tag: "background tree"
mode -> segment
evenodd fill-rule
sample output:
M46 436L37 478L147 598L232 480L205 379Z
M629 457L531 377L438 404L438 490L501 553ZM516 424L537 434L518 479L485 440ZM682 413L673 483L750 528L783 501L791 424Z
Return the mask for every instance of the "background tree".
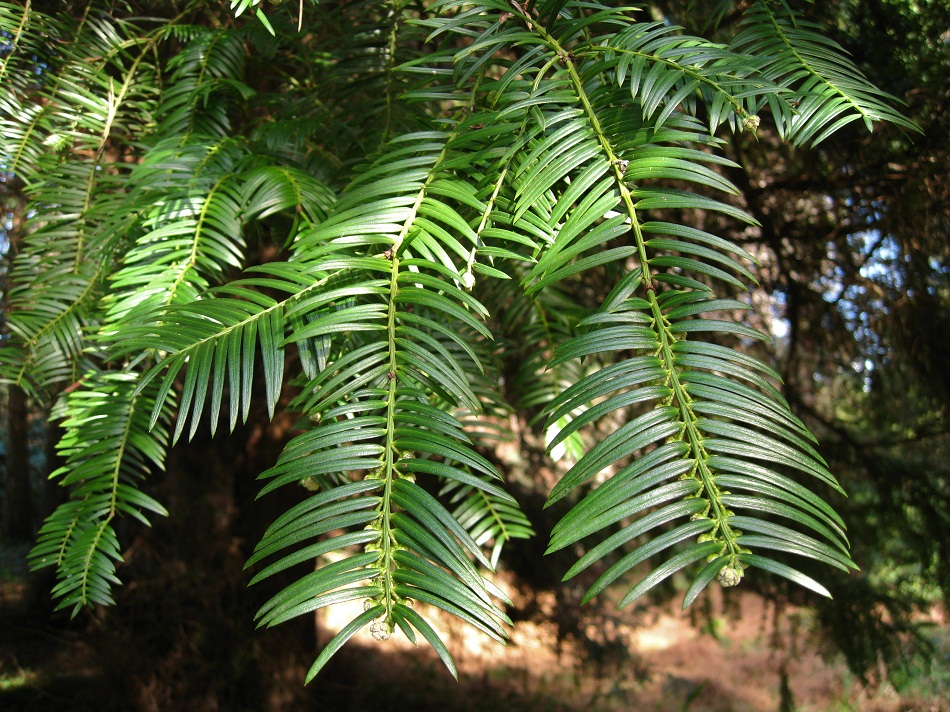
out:
M232 430L262 401L272 417L280 404L304 416L275 466L265 471L265 493L295 482L316 493L292 505L266 530L249 564L268 562L253 581L302 570L260 609L260 622L272 624L346 600L366 600L366 609L319 655L311 675L358 629L425 637L452 670L449 652L410 601L432 603L501 641L506 636L503 594L486 576L509 539L530 535L530 526L500 479L492 447L513 409L523 423L544 423L548 447L577 457L549 497L576 503L551 533L551 551L599 534L567 574L584 578L589 598L618 579L624 605L692 563L686 604L714 579L734 586L753 565L822 592L810 562L852 569L843 522L814 490L837 483L777 386L772 353L753 347L760 335L739 316L764 295L787 308L788 338L779 360L796 411L821 423L834 419L799 383L810 383L810 359L832 351L846 372L861 364L857 351L823 350L805 336L806 304L842 321L873 311L823 309L836 286L806 265L859 255L872 224L846 231L849 191L826 137L880 120L913 127L807 19L783 4L715 5L722 45L633 11L575 3L402 4L322 3L294 19L287 5L267 15L264 25L237 21L215 4L195 2L164 19L157 8L92 2L47 15L30 6L2 5L5 168L31 203L31 218L12 274L10 344L0 356L4 378L41 402L58 401L66 432L57 449L67 462L57 473L73 494L44 524L31 560L58 568L57 597L66 608L111 601L120 549L116 525L122 515L143 520L166 511L141 482L165 462L167 443L226 417ZM775 181L804 180L815 170L807 216L839 240L825 244L797 234L756 184L736 173L729 153ZM828 150L816 169L801 169L778 141ZM846 275L875 280L873 242ZM646 576L630 577L637 563L656 555Z
M785 335L776 349L785 392L796 411L815 428L850 497L845 508L861 573L832 583L835 600L819 603L820 614L856 670L875 677L883 658L899 680L931 664L933 632L921 627L919 612L947 598L947 574L946 425L947 402L940 342L946 310L947 184L933 168L947 160L946 113L948 48L945 33L950 17L945 3L839 3L810 7L807 13L844 46L877 85L908 100L908 112L923 129L923 137L887 129L872 139L861 132L845 130L815 151L793 155L777 141L735 139L732 156L747 169L746 176L736 175L745 206L763 225L748 249L765 249L770 268L761 279L764 296ZM918 649L908 638L925 644Z

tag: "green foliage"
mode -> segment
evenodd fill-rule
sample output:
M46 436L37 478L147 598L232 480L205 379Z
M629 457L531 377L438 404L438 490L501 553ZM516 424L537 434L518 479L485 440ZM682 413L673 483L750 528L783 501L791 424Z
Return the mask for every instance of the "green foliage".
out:
M121 561L120 548L113 524L118 515L128 515L148 526L145 512L167 515L165 508L141 490L141 482L153 467L162 467L168 442L167 422L174 402L157 400L154 386L136 394L136 373L91 373L81 389L69 394L65 405L68 415L64 423L67 432L58 445L59 454L66 458L66 464L51 476L62 477L62 485L71 487L70 499L48 517L29 556L31 567L57 566L59 576L54 592L59 608L73 606L73 616L85 605L113 603L110 590L117 581L114 563ZM150 429L149 418L154 403L159 406L163 420Z
M287 485L313 491L269 526L247 565L262 565L252 584L309 561L312 569L275 594L257 613L260 625L271 625L345 601L363 601L364 610L331 641L312 665L308 681L355 632L422 634L454 674L451 655L414 601L440 608L502 643L507 638L506 596L490 579L506 541L533 534L490 456L491 432L513 407L545 419L551 449L563 444L574 460L547 503L573 502L551 535L550 552L596 538L565 578L594 566L599 573L584 600L616 585L625 606L679 570L693 571L683 603L687 607L712 580L735 586L752 566L828 595L822 584L795 568L794 555L847 570L853 568L844 524L817 490L840 490L807 429L780 394L777 373L741 349L764 335L741 322L744 289L755 283L754 260L740 245L689 224L699 213L755 222L732 204L718 130L751 131L770 119L791 144L817 143L854 119L910 125L829 41L782 3L752 2L742 31L728 47L645 18L642 11L586 2L437 2L426 8L363 1L308 8L299 34L281 11L265 17L255 1L233 1L234 17L254 6L270 35L196 2L175 19L126 21L93 2L75 19L57 20L33 8L1 3L0 161L21 183L33 215L14 269L9 341L0 355L0 377L42 400L65 396L62 481L72 496L46 523L30 559L34 566L57 566L60 606L109 603L121 549L112 525L119 514L165 513L141 488L142 479L184 432L247 419L252 399L262 395L272 416L286 393L303 424L273 467L262 474L262 495ZM592 429L613 431L585 446Z

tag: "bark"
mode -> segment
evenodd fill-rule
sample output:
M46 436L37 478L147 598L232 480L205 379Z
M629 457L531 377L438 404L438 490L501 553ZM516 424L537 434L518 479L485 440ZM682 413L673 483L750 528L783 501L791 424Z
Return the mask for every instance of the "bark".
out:
M27 540L32 537L32 498L29 463L28 424L28 412L26 396L20 388L10 387L8 401L7 458L3 505L3 533L8 539Z

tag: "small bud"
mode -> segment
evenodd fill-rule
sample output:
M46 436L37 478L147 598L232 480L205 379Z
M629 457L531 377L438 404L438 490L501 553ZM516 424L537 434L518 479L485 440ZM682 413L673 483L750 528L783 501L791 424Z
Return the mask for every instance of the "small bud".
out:
M383 641L388 640L391 636L392 630L386 622L384 618L379 618L370 625L370 631L373 638L378 641Z
M760 124L760 118L756 115L750 115L742 119L742 130L755 134Z
M470 291L474 286L475 282L475 278L471 271L467 271L460 277L462 284L466 291Z
M718 581L722 587L732 587L738 585L743 575L743 572L741 568L726 565L720 570L717 576Z

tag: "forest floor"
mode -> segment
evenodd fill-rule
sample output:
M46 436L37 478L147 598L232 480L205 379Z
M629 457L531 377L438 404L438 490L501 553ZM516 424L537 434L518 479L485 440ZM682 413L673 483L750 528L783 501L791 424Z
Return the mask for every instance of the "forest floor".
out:
M381 644L357 635L311 685L302 687L314 644L305 634L267 631L234 634L222 647L204 639L219 623L114 616L120 608L71 620L64 616L42 617L22 577L5 575L0 565L0 710L24 712L212 710L410 711L612 712L616 711L795 712L944 712L950 704L899 693L886 683L870 690L849 674L844 663L810 634L808 610L776 609L752 593L725 598L717 591L700 615L687 616L671 606L645 606L630 612L576 621L584 640L559 634L554 595L525 593L514 605L522 613L507 649L445 622L440 628L460 668L457 684L425 644L417 650L401 635ZM320 621L322 640L349 619L325 617ZM141 621L180 632L167 638Z
M456 658L463 690L454 693L496 700L496 704L460 704L452 709L554 710L596 712L630 711L691 712L846 712L949 712L950 702L900 693L887 683L869 689L848 672L845 662L811 633L809 610L775 609L758 595L743 593L726 603L718 590L704 613L692 616L680 612L678 602L668 606L649 605L629 614L620 613L588 623L583 642L558 640L555 612L542 610L535 620L517 621L509 646L503 649L466 627L447 624L440 631ZM422 670L441 667L433 654L416 662L393 678L392 684L410 689L425 677ZM350 618L322 621L330 630L343 626ZM400 647L413 647L402 637L394 643ZM452 695L451 687L438 686L441 692Z

